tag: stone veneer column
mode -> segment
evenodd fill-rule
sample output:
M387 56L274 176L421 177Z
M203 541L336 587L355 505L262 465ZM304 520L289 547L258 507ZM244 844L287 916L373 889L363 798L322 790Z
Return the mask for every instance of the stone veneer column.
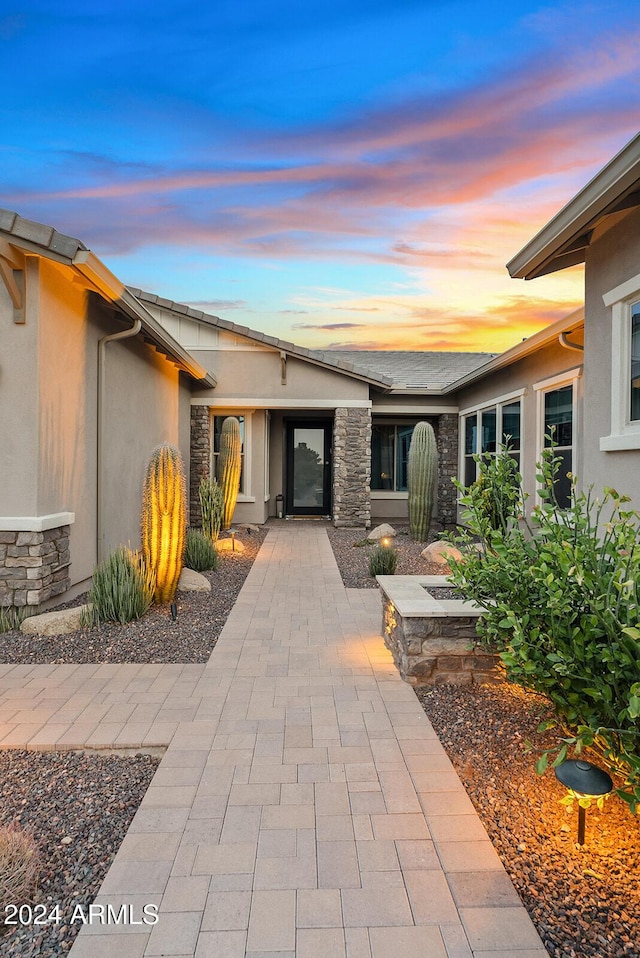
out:
M195 405L191 408L190 451L190 497L189 522L191 526L198 527L202 525L202 517L200 501L198 492L201 479L210 475L211 438L211 420L209 406Z
M65 592L70 586L70 575L69 526L65 525L40 532L22 531L0 531L0 606L11 607L38 606L48 599Z
M339 407L335 409L333 453L333 518L335 526L362 526L369 529L371 521L371 502L370 487L371 465L371 410L367 407Z
M454 413L446 413L439 415L437 429L438 466L438 518L445 526L455 524L457 517L457 493L451 477L457 477L458 469L458 415Z

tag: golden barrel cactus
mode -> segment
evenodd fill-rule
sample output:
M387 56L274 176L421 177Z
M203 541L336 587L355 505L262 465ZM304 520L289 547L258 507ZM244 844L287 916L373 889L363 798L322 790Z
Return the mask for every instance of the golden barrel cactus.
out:
M144 486L142 520L142 551L146 563L156 574L155 602L168 603L174 600L183 563L186 535L186 486L184 466L180 452L172 445L162 444L153 450L148 467Z

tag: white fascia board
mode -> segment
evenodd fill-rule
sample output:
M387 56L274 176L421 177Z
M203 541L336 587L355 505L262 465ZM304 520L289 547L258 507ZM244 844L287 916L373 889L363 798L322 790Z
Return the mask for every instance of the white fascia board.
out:
M207 398L191 397L191 406L208 406L213 408L234 409L290 409L295 410L318 409L354 408L371 408L372 404L371 400L326 400L322 399L310 400L303 399L293 400L286 400L260 397L220 398L216 396Z
M75 513L71 512L63 512L61 513L32 517L0 517L0 530L10 532L16 531L21 532L42 532L50 529L73 524L75 521Z
M372 407L372 415L378 414L419 415L435 415L447 413L458 413L459 409L458 405L447 405L437 404L433 406L401 404L396 405L375 403Z

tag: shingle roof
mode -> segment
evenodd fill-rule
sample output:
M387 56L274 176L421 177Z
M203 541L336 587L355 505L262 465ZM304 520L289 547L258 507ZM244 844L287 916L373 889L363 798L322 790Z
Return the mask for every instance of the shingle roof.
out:
M471 353L455 352L408 351L332 350L323 354L335 357L375 373L381 373L393 380L393 389L427 389L442 390L457 380L490 361L497 354L475 352Z

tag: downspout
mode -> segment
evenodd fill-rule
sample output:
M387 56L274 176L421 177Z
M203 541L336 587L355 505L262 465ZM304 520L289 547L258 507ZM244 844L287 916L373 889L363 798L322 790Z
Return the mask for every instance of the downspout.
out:
M103 499L102 491L104 486L103 477L103 442L105 422L105 383L106 361L106 347L108 343L133 337L141 331L142 323L140 319L136 319L131 327L117 333L108 335L99 340L98 345L97 419L97 469L96 486L97 504L96 527L96 559L98 564L104 557L104 532Z
M567 332L563 332L559 334L559 343L566 349L580 352L584 352L584 346L579 344L573 343L567 339Z

